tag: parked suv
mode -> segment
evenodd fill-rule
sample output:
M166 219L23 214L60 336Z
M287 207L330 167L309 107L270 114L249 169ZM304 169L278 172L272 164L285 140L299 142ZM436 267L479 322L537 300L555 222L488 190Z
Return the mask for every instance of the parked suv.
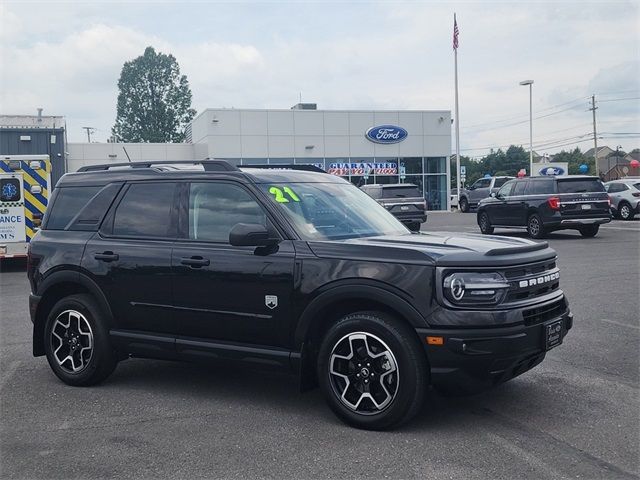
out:
M611 222L611 216L609 211L610 201L600 178L587 176L567 176L565 177L535 177L512 180L504 184L500 190L489 198L480 202L477 213L477 221L482 234L492 234L495 227L516 228L526 228L530 236L537 239L542 238L551 231L566 229L576 229L585 237L594 237L598 232L600 224Z
M495 192L508 181L515 177L503 176L497 176L495 177L489 177L481 178L465 189L461 190L459 201L459 207L462 212L467 212L478 205L480 201L488 197Z
M32 291L29 299L35 356L45 355L54 373L68 385L92 385L109 377L119 361L132 357L252 364L296 373L304 390L318 383L330 407L344 422L366 429L389 429L410 419L421 407L426 386L480 390L511 379L542 362L548 350L562 344L573 318L560 285L555 253L548 245L523 239L489 238L471 234L411 233L394 216L349 182L325 173L287 169L237 168L223 161L203 161L181 170L159 162L86 167L60 178L41 228L29 246L28 275Z
M427 218L427 203L416 185L412 184L372 184L360 186L360 188L395 216L399 220L407 226L411 231L419 231L422 223L426 222Z
M633 220L636 214L640 214L640 178L624 178L618 180L610 181L605 184L605 188L608 193L611 200L611 209L614 215L623 220Z

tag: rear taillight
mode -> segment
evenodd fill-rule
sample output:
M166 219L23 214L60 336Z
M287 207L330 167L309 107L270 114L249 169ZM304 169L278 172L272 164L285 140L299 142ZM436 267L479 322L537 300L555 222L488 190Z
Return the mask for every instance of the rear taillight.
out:
M559 210L560 208L560 198L556 197L552 197L548 199L547 202L552 210Z
M612 197L608 196L607 197L608 206L610 207L612 202L611 203L611 198Z
M427 203L425 199L423 202L423 206L425 211L427 210ZM640 193L637 195L640 196Z

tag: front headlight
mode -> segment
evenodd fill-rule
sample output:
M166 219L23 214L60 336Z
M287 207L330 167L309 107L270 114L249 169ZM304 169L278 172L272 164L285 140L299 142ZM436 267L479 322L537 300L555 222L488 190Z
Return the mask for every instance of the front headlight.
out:
M496 305L503 301L510 286L501 274L493 272L456 272L446 276L443 281L443 289L446 299L452 304L458 306L477 306Z

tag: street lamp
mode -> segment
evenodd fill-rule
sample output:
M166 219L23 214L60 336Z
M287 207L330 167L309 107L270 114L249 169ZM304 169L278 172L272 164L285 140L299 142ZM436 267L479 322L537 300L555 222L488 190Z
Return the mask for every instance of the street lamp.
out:
M525 80L518 83L522 86L529 85L530 107L530 164L530 176L533 176L533 159L532 136L532 86L534 82L533 80Z

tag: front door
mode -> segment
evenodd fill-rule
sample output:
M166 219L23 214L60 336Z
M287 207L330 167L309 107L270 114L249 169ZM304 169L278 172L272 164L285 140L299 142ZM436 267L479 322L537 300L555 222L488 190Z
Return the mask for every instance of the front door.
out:
M469 197L470 203L475 205L481 200L489 196L490 186L492 178L482 178L475 182L473 186L474 188L470 190Z
M178 350L185 348L194 349L195 342L191 342L188 347L180 347L189 339L207 342L228 342L286 347L288 338L295 252L292 241L284 240L274 247L239 247L228 244L229 233L236 223L262 224L270 228L268 216L250 191L239 183L214 181L189 184L185 197L188 207L183 209L186 218L181 221L182 239L175 244L172 255L173 277L173 291L176 307L175 312L179 327Z

